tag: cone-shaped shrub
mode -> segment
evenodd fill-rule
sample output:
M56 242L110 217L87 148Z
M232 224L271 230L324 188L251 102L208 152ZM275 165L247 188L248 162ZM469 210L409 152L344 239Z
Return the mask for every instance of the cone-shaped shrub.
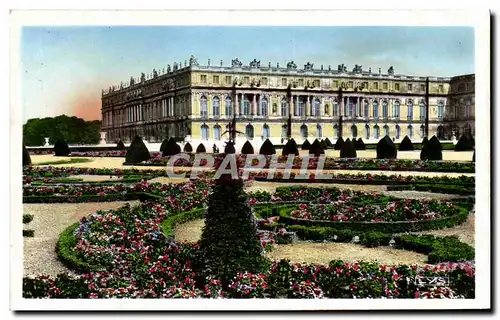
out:
M299 155L299 151L297 147L297 145L293 138L289 140L288 140L284 147L282 151L282 155L285 156L292 154L297 156Z
M67 156L70 154L70 150L68 144L63 140L59 140L55 143L54 148L55 157L56 156Z
M315 140L312 144L309 149L309 154L317 157L321 155L321 154L325 154L324 148L322 146L319 140L315 139Z
M344 141L342 137L339 137L336 142L335 145L334 149L337 150L341 150L342 147L344 143Z
M412 142L411 141L408 136L405 136L401 142L399 146L399 151L412 151L414 150L414 146Z
M311 146L311 143L306 139L303 143L301 148L303 149L301 150L309 150Z
M162 155L163 157L176 155L177 154L181 152L181 148L175 141L173 137L172 136L169 140L165 139L162 143L163 147L163 150L159 149L162 151Z
M260 149L259 154L264 155L271 155L276 154L276 150L274 146L270 140L268 139L266 139L262 145Z
M228 141L225 146L224 153L227 154L233 154L237 153L235 151L234 143L230 141Z
M243 270L253 273L261 271L264 266L264 259L261 253L261 247L258 239L256 225L250 208L247 203L247 196L243 189L243 183L241 179L232 179L231 175L225 174L215 181L213 191L208 200L209 205L205 215L205 223L199 244L205 267L208 273L222 280L224 286L239 272Z
M424 153L426 156L426 160L442 160L442 148L441 144L436 136L433 136L429 141L429 142L425 144L420 154Z
M26 166L30 166L32 164L30 155L27 149L23 143L23 167Z
M420 155L420 159L423 160L427 160L427 154L429 149L426 146L428 145L429 141L427 137L424 137L421 144L422 146Z
M349 138L343 143L342 148L340 151L340 158L355 158L357 157L356 146L356 141L354 138L352 142L351 142Z
M167 145L170 140L173 140L172 136L170 139L167 138L163 140L159 151L162 152L164 151Z
M329 137L325 138L325 140L324 140L328 148L332 147L333 145L329 139L327 138Z
M117 150L126 150L126 148L124 144L120 139L117 143Z
M475 149L473 153L472 162L476 163L475 162Z
M462 135L455 146L455 151L472 151L474 148L472 137L467 137L466 135Z
M324 151L325 150L328 148L326 141L325 143L325 140L322 140L321 139L320 144Z
M361 137L356 140L353 140L353 142L355 142L356 151L357 150L366 150L366 147Z
M241 154L254 154L254 151L253 147L249 141L247 140L243 146L241 152Z
M128 164L138 164L144 161L146 161L150 159L150 153L143 141L139 136L136 136L128 149L126 154L126 158L125 162Z
M202 144L204 143L200 143L197 148L196 151L196 153L206 153L206 149L204 145Z
M377 143L377 148L376 146L377 154L377 159L396 159L397 157L397 150L394 143L390 137L386 135Z
M193 149L190 143L188 142L187 141L186 145L185 145L183 150L185 151L183 152L190 153L194 150Z

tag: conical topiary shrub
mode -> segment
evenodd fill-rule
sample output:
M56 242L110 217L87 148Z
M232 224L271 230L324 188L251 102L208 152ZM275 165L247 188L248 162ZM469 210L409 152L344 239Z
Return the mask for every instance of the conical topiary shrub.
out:
M185 151L183 152L190 153L194 150L193 149L190 143L188 142L187 141L186 145L185 145L183 150Z
M427 137L424 137L424 138L421 143L422 149L421 147L420 159L423 160L427 160L427 156L428 148L426 146L428 145L429 141Z
M366 150L366 147L361 137L356 140L352 140L356 142L355 143L356 150Z
M254 150L252 144L247 140L243 146L241 152L241 154L254 154Z
M119 150L126 150L126 148L124 144L121 140L118 140L116 149Z
M54 148L55 157L56 156L67 156L70 154L70 150L68 144L63 140L59 140L55 143Z
M230 141L228 141L225 146L224 153L227 154L234 154L236 153L234 145L234 143Z
M141 137L137 136L136 136L127 151L125 163L130 164L138 164L144 161L146 161L150 159L150 153L143 141Z
M270 140L268 139L266 139L262 145L260 149L259 154L264 155L271 155L276 154L276 150L274 146Z
M289 155L290 154L298 156L299 155L299 151L296 143L293 138L289 140L288 140L284 147L282 151L282 155L285 156Z
M324 140L326 144L327 148L331 148L333 145L331 141L330 141L328 137L324 139Z
M223 287L226 287L236 274L243 270L253 273L261 272L265 265L265 261L258 238L256 225L250 208L247 202L247 195L243 189L243 181L239 179L234 179L228 174L224 174L217 179L208 200L208 208L205 214L205 223L199 244L207 275L211 275L218 279L221 279Z
M311 146L310 142L306 139L303 143L301 147L302 150L309 150Z
M340 158L357 158L356 145L356 141L354 138L352 142L351 142L349 138L342 144L342 148L340 151Z
M339 137L336 142L334 148L336 150L341 150L344 143L344 141L342 137Z
M324 150L325 150L329 147L328 146L325 140L321 140L320 143L320 144L323 149Z
M414 146L412 142L409 138L408 136L405 136L401 142L399 146L399 151L412 151L414 150Z
M197 148L196 151L196 153L206 153L206 149L204 145L202 144L204 143L200 143Z
M162 154L163 157L172 156L180 153L181 152L181 148L175 141L173 137L171 137L167 142L165 138L164 142L162 143L163 147Z
M433 136L429 141L429 142L425 144L420 154L425 153L426 156L426 160L434 160L432 161L442 160L442 148L441 144L436 136Z
M396 159L397 157L397 150L394 143L390 137L386 135L377 143L376 152L377 150L377 159Z
M319 140L315 139L315 140L312 144L309 149L309 154L317 157L321 155L321 154L325 154L325 152Z
M172 136L170 139L167 138L163 140L161 145L159 151L163 153L163 152L165 149L170 140L173 140Z
M475 162L475 149L473 153L472 162L476 163Z
M461 152L462 151L472 151L474 148L472 137L467 137L466 135L462 135L455 146L455 151Z
M30 155L25 145L23 143L23 167L26 166L30 166L32 164Z

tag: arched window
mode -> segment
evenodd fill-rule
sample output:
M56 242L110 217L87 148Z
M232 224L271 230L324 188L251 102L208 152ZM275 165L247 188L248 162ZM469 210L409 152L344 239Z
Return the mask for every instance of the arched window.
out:
M364 100L364 117L367 118L369 117L369 102L366 100Z
M442 100L438 102L438 120L442 121L444 117L444 103ZM444 136L444 133L443 134Z
M254 137L254 127L250 124L249 123L246 127L246 137L248 140L252 140Z
M399 119L400 115L400 103L397 99L394 103L394 107L393 112L394 112L393 116L395 119Z
M268 116L268 102L266 98L264 97L260 99L260 110L259 115L264 116Z
M263 138L266 139L270 138L270 129L268 125L266 124L264 124L263 129Z
M251 112L250 102L247 96L245 96L243 100L243 115L248 116L252 113Z
M389 129L388 125L384 125L383 130L384 128L384 136L389 136Z
M336 123L333 127L334 134L334 138L338 138L339 136L339 129L337 124Z
M334 100L333 105L333 115L334 117L338 117L339 115L339 106L336 100L335 102Z
M396 137L395 137L396 139L400 139L401 131L399 124L398 126L397 124L395 128L396 130Z
M281 136L283 138L287 138L287 125L282 125L282 129Z
M233 114L232 105L232 101L231 97L227 96L225 100L225 112L226 116L232 116Z
M370 128L368 124L366 125L365 126L365 139L370 139Z
M353 138L357 138L357 127L354 125L352 125L351 128L351 135Z
M287 117L288 115L288 103L286 99L282 99L281 104L281 114L283 117Z
M215 125L217 126L214 126L214 139L216 140L220 140L221 136L221 127L219 125Z
M420 134L421 138L424 138L425 134L425 127L426 126L422 125L420 127Z
M413 104L412 100L409 100L407 103L407 119L408 121L412 121L413 119Z
M374 128L374 137L375 139L379 139L380 137L380 129L378 125L375 125Z
M444 140L445 136L444 138L444 131L445 131L443 126L441 124L439 127L438 125L437 132L437 138L440 140Z
M208 114L207 98L204 96L203 96L200 99L200 116L205 117L209 116L208 115Z
M308 129L306 125L304 123L301 127L300 132L301 132L301 136L304 138L307 138L308 136Z
M329 115L330 113L330 106L327 104L325 104L324 107L324 113L325 115Z
M220 100L217 96L213 98L213 115L215 116L219 116L220 114Z
M383 101L382 104L382 115L383 119L387 119L388 117L388 103L387 101Z
M312 109L313 116L320 116L320 103L319 99L316 98L313 102L313 111Z
M425 120L426 114L426 110L425 103L422 99L422 102L421 100L419 104L420 114L420 121L421 121Z
M411 140L413 136L413 129L412 125L408 125L407 131L407 135Z
M378 102L379 101L375 100L373 102L373 118L377 119L379 117L378 108Z
M318 138L322 138L322 129L321 125L318 124L316 127L317 129L317 136Z
M201 126L201 132L202 140L208 140L209 138L209 130L208 126L204 124L204 125Z

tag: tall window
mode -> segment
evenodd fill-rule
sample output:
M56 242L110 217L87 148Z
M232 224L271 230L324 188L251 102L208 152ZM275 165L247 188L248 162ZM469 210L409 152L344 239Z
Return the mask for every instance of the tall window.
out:
M365 139L370 139L370 129L369 125L365 125Z
M213 115L215 116L219 116L220 114L220 101L219 97L214 97L213 100Z
M334 134L334 138L338 138L339 136L339 130L338 125L335 124L333 127Z
M281 104L281 114L283 117L288 116L288 103L286 99L282 99Z
M354 125L352 125L351 128L351 135L353 138L357 138L357 127Z
M378 108L378 101L375 100L373 103L373 116L375 119L379 117Z
M420 119L421 121L425 120L426 113L426 109L425 104L422 100L419 105L420 113Z
M437 132L437 138L440 140L444 140L444 127L440 125L439 127L438 125Z
M384 130L384 136L388 136L389 134L389 127L386 125L385 124L383 128Z
M400 126L398 125L396 125L396 137L394 138L399 139L400 139L401 129L400 131Z
M442 121L444 117L444 103L443 101L439 101L438 104L438 120Z
M304 116L304 101L301 99L299 99L298 102L298 110L299 116Z
M471 102L469 101L466 102L465 115L466 119L469 119L471 115Z
M394 103L394 112L393 116L395 119L399 119L400 113L400 103L397 99Z
M355 116L358 117L361 115L361 107L362 101L356 101L355 108Z
M411 140L413 135L413 130L412 125L408 125L407 131L407 135Z
M231 97L227 96L225 100L225 112L226 116L232 116L232 101Z
M313 116L320 116L320 103L319 99L315 99L313 102Z
M221 127L218 125L217 124L214 128L214 139L216 140L220 140L221 136Z
M303 138L307 138L308 136L308 129L306 125L302 125L300 130L301 134L301 135Z
M349 110L349 115L350 117L354 117L355 116L354 111L355 113L355 105L354 101L350 101L352 100L348 98Z
M322 138L322 129L321 125L318 124L316 127L317 129L317 136L318 138Z
M375 139L379 139L380 135L380 129L378 125L375 125L374 128L374 137Z
M409 100L407 104L407 120L412 121L413 119L413 104L412 100Z
M200 114L202 117L206 117L208 116L208 112L207 99L205 96L202 96L200 99Z
M209 129L207 125L203 125L202 124L201 129L202 140L208 140L209 138Z
M339 115L339 106L336 100L335 102L334 100L333 105L333 115L334 117L338 117Z
M369 102L366 100L364 100L364 114L365 118L368 118L369 116Z
M254 138L254 129L252 125L250 124L246 126L245 134L246 132L246 138L250 140Z
M283 138L287 138L287 125L282 125L282 129L281 136Z
M260 98L260 112L259 112L261 116L267 116L268 114L268 102L266 98L262 98L261 100Z
M243 114L248 116L249 115L250 115L251 110L249 98L245 96L243 100Z
M423 138L425 134L425 127L426 126L422 125L420 127L420 137Z
M266 139L270 138L270 129L268 125L266 123L263 127L263 135L264 139Z
M388 117L388 103L387 101L383 101L382 106L383 110L382 108L382 117L385 119L389 118Z

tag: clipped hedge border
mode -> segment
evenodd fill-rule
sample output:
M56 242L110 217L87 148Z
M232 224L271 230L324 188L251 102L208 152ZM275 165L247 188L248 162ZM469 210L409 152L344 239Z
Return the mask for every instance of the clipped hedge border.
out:
M27 230L23 230L23 237L34 237L34 230L29 229Z
M203 219L205 215L205 209L200 208L198 209L194 209L190 211L181 212L172 216L166 218L160 225L160 231L162 231L166 237L173 237L173 232L175 227L180 224L190 221L199 219Z
M437 193L447 194L466 195L475 195L475 187L463 187L459 185L433 185L429 184L427 185L396 185L387 187L387 191L405 191L409 190L414 191L428 192Z
M313 184L351 184L374 185L398 185L396 186L405 185L420 185L422 184L427 185L431 182L428 181L411 181L407 182L403 181L387 180L369 180L365 179L361 180L355 179L348 180L348 179L294 179L283 179L278 178L268 179L265 177L252 177L253 180L261 182L286 183L295 183L299 182ZM456 183L438 182L432 182L432 183L436 185L445 185L456 186ZM469 183L462 183L461 186L475 186L475 184Z
M23 214L23 221L22 219L23 224L27 224L31 222L34 218L34 215L32 214Z
M103 196L93 195L71 196L23 196L23 203L71 203L94 202L102 202L123 201L127 201L138 200L142 202L144 201L159 200L163 199L163 197L149 193L141 192L136 193L116 194L108 194Z

